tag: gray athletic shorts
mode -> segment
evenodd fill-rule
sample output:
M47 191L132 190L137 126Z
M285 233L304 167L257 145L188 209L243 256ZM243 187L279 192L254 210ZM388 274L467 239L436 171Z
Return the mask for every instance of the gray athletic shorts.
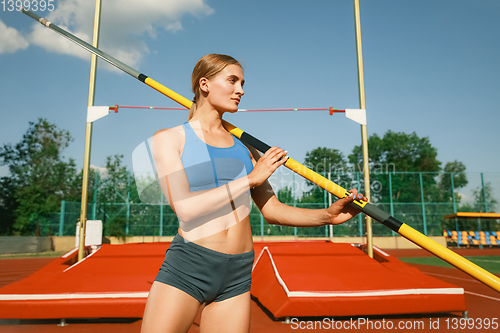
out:
M212 250L191 242L186 242L178 233L167 250L165 259L155 280L172 286L185 292L199 301L208 303L220 301L251 291L252 269L254 258L254 251L238 254L226 254Z

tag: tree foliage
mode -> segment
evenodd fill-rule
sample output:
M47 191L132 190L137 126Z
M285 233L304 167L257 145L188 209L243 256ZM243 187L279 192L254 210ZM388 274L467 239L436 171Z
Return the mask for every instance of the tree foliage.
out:
M60 129L55 125L40 117L37 123L30 122L28 131L24 134L22 140L16 144L5 144L0 149L1 164L9 167L10 176L2 178L1 183L7 185L2 191L2 197L4 201L4 209L14 212L10 220L2 218L2 230L11 230L18 235L33 234L33 229L51 213L58 211L62 199L72 193L72 187L67 185L74 183L76 176L76 167L73 159L65 161L62 153L73 139L68 131Z
M390 197L390 192L392 192L392 202L417 202L421 201L421 192L420 175L415 174L401 173L399 172L423 172L422 177L422 187L428 189L436 185L435 174L430 174L427 172L439 172L441 169L441 162L437 160L437 149L431 145L428 138L419 138L416 133L408 134L401 132L397 133L388 130L382 138L375 134L371 135L368 140L369 154L369 165L371 172L375 174L372 180L372 185L375 180L380 183L380 190L372 194L372 202L387 202ZM362 153L362 146L355 146L352 153L349 157L350 162L355 166L356 170L362 171L361 165L363 160ZM388 171L392 173L391 178L392 187L389 187L389 177L382 175Z
M370 169L377 170L389 164L394 165L395 171L402 172L431 172L439 171L441 162L437 160L437 149L432 146L427 137L422 138L418 137L416 133L408 134L401 132L397 133L389 130L382 138L375 134L371 135L368 140ZM352 153L349 157L350 162L357 166L359 171L363 170L358 166L362 165L362 146L355 146Z
M495 197L494 199L492 186L489 182L484 184L484 186L479 186L473 190L473 202L464 204L460 206L460 211L469 212L496 212L496 207L498 203Z
M98 217L102 220L104 229L103 234L110 236L114 236L123 238L127 236L126 227L127 221L124 217L126 214L127 205L130 201L131 184L128 171L122 163L123 155L107 156L105 171L101 176L101 180L99 185L98 204Z
M452 189L457 189L465 187L468 183L467 177L465 173L466 167L462 162L455 160L455 161L447 163L444 168L444 173L439 175L439 179L437 183L439 190L434 201L443 202L450 202L453 200L453 196L455 197L455 201L458 205L461 201L461 197L458 192L452 193Z
M487 203L489 211L494 211L497 203L493 196L491 183L476 189L473 203L463 204L458 190L468 184L464 164L456 160L448 163L442 168L437 156L437 149L432 146L428 138L420 138L415 133L409 134L389 131L382 137L375 134L369 137L369 159L372 188L372 202L387 212L394 207L394 216L420 230L423 224L422 211L425 206L427 219L425 224L434 230L430 234L439 234L443 215L450 213L453 199L461 211L485 211ZM0 164L8 167L11 175L0 178L0 234L33 235L37 225L42 225L59 212L62 200L75 202L74 207L81 200L83 172L77 172L74 160L66 160L62 154L72 140L70 133L43 119L35 123L31 123L21 141L16 144L4 144L0 149ZM134 178L123 163L123 154L107 157L106 166L99 170L99 179L95 169L90 169L88 197L89 207L88 219L93 217L91 206L96 212L95 218L103 221L105 235L123 237L132 234L141 235L159 234L159 221L162 220L163 234L174 234L178 226L177 219L170 206L142 205L138 195ZM327 178L330 171L332 181L347 189L355 187L363 191L363 184L356 182L363 170L361 146L356 146L348 158L338 150L325 147L319 147L307 153L304 164ZM309 181L310 190L303 193L302 198L295 198L292 188L281 188L277 194L280 201L299 207L316 209L325 207L325 191ZM296 231L299 236L323 236L329 231L323 227L297 229L281 226L265 226L264 235L293 235ZM335 228L335 233L354 235L362 233L362 227L357 219ZM251 219L252 226L260 226L260 216L253 205ZM380 235L392 232L381 225L382 231L373 230ZM439 201L439 205L422 205L422 199L426 203ZM76 212L69 220L76 223ZM379 184L376 192L373 187L374 182ZM75 227L69 223L68 230Z
M14 211L17 209L18 205L14 195L15 191L15 184L13 180L9 177L2 177L0 180L0 235L11 235L13 232L13 226L15 219Z
M341 186L346 186L346 184L351 182L350 177L344 173L349 165L345 155L338 150L324 147L319 147L307 153L303 164L312 170L328 178L328 172L333 173L334 179L331 179ZM324 190L318 186L307 180L307 184L312 187L309 191L305 192L301 200L302 203L312 203L323 202L324 198Z
M382 138L376 134L371 135L368 140L371 195L371 202L379 205L384 210L388 211L394 209L393 215L423 232L425 222L429 232L436 234L441 232L442 217L444 213L449 213L452 208L453 194L457 203L461 202L458 192L452 193L452 187L456 190L468 184L463 163L456 161L447 163L443 171L440 162L437 158L437 149L432 146L428 138L418 137L416 133L407 134L400 132L387 131ZM364 193L363 174L363 167L362 146L355 146L347 161L343 155L336 150L322 147L307 153L304 163L317 172L334 171L332 175L332 181L347 189L355 187ZM324 203L324 191L315 185L310 191L304 193L299 204ZM437 205L427 206L424 220L422 202L441 202ZM378 224L373 227L383 229L374 231L380 234L391 233ZM357 225L353 221L352 225L346 224L346 228L356 229ZM440 205L447 202L450 205Z

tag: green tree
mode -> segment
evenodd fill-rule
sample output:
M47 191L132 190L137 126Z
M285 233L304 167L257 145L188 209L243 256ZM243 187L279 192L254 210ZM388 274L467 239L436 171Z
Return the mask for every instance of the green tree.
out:
M426 230L429 235L439 235L442 231L442 215L453 212L451 203L453 197L450 174L452 171L455 190L467 184L464 165L457 161L447 163L444 169L445 173L441 173L441 163L437 158L437 149L432 145L427 137L420 138L415 132L410 134L399 132L387 131L382 138L376 134L370 136L368 141L371 189L372 189L371 200L374 204L379 204L381 209L388 211L391 207L388 202L393 202L394 216L422 232ZM362 146L356 146L349 158L356 170L362 171ZM377 223L374 227L374 234L385 234L389 232ZM429 202L449 203L449 205L428 205ZM461 199L456 193L456 199Z
M15 184L12 178L8 177L2 177L0 180L0 235L11 235L13 232L13 225L15 221L15 215L14 213L18 205L14 195L15 191Z
M466 168L462 162L456 160L453 162L448 162L443 169L444 173L439 174L439 179L437 185L438 190L435 197L434 201L445 203L453 201L453 195L455 196L455 200L458 205L461 201L461 197L458 192L452 193L452 191L458 189L462 188L468 184L467 176L465 172ZM451 183L453 178L453 184Z
M0 148L1 164L9 167L10 177L3 177L1 182L8 185L2 192L2 198L7 206L2 209L13 212L14 220L2 220L2 230L12 230L14 234L27 235L33 234L37 226L47 223L50 215L59 211L61 201L68 193L68 184L74 183L76 176L76 168L74 160L64 161L62 153L73 139L68 131L60 129L55 125L40 117L37 123L31 122L28 130L19 143L15 144L6 144Z
M496 209L497 201L493 195L493 191L491 183L484 183L484 189L480 186L473 190L473 195L474 201L471 203L466 203L460 206L459 211L470 212L486 212L486 207L487 207L488 212L494 212Z
M293 189L287 186L288 187L280 188L276 194L276 195L280 202L290 205L293 205L294 201L294 196Z
M427 137L422 138L418 137L416 133L408 134L402 132L396 133L397 132L387 131L382 138L375 134L371 135L368 140L369 154L369 167L373 176L371 177L372 185L376 180L381 184L380 190L372 194L372 202L389 201L389 179L386 174L392 172L392 195L393 202L421 202L420 179L419 174L398 173L401 172L426 172L423 176L423 187L427 189L436 185L435 174L428 174L427 172L439 172L441 169L441 162L437 160L437 149L431 145ZM349 160L354 166L356 170L363 171L362 164L362 146L355 146L351 155L349 155Z
M131 189L129 175L126 166L122 165L123 155L107 156L105 171L101 176L101 180L99 186L98 199L98 212L103 224L103 234L107 236L126 237L126 226L127 222L126 218L127 202L130 199L128 194Z
M352 175L349 168L347 160L344 155L339 150L323 147L319 147L307 153L304 161L304 165L316 172L326 177L328 172L332 172L332 181L343 187L350 187L352 180ZM302 204L311 203L324 203L324 190L318 186L307 180L307 184L312 187L310 190L304 193L300 201Z

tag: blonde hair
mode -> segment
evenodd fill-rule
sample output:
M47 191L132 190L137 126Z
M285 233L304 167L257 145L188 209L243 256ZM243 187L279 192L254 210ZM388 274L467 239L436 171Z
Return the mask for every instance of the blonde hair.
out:
M193 117L197 107L197 102L200 97L200 87L199 82L201 78L210 79L214 77L222 71L229 65L233 64L242 67L240 63L232 57L227 55L221 54L210 54L204 56L198 61L193 70L191 79L192 85L192 90L194 94L193 103L190 109L188 117L188 121Z

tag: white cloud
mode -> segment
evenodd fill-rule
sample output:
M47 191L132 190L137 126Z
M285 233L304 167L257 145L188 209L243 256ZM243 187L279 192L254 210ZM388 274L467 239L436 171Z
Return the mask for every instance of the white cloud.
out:
M173 32L182 30L181 17L188 14L198 17L212 14L213 10L202 0L145 0L139 1L125 0L108 0L102 3L101 15L100 38L99 48L130 66L135 67L139 65L144 54L148 54L149 50L146 44L141 40L141 36L148 35L152 38L156 38L156 32L160 29ZM56 9L48 14L45 18L54 24L88 42L92 44L92 36L94 21L94 1L60 0L57 4ZM72 55L87 60L91 54L64 38L35 22L33 30L28 37L30 42L43 48L50 52ZM104 68L111 69L111 65Z
M26 49L29 45L28 41L15 29L11 27L7 27L0 19L0 54L5 53L13 53L19 50Z
M50 52L75 56L82 59L87 60L90 58L90 53L69 40L38 24L35 24L29 38L31 44L39 46ZM73 34L85 41L89 40L89 35L84 34L80 31ZM60 28L68 31L69 29L61 24Z

